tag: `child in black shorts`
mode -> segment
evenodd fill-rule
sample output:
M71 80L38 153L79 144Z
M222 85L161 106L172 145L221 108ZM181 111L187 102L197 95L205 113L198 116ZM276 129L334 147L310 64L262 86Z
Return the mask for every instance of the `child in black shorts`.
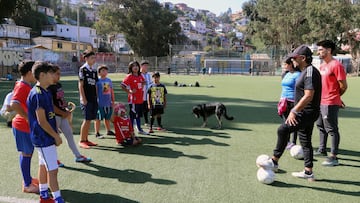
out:
M150 111L150 128L149 133L154 133L153 128L153 126L155 118L157 118L158 126L157 130L163 131L165 130L162 125L161 122L161 116L164 112L164 110L166 106L166 97L167 91L165 85L161 84L160 81L160 74L161 73L157 72L152 75L153 81L151 85L148 90L148 107Z

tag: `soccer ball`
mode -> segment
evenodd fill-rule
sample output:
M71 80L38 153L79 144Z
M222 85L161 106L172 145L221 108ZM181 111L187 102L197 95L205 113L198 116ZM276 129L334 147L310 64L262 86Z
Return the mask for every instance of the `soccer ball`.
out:
M298 159L303 159L304 157L304 153L302 147L300 145L297 145L293 146L290 150L290 154L293 158Z
M275 178L275 173L271 170L265 169L260 167L257 172L257 177L258 181L264 184L270 184L274 182Z
M259 155L256 160L256 166L259 167L260 167L260 163L261 163L270 159L270 157L268 155L264 154L260 155Z

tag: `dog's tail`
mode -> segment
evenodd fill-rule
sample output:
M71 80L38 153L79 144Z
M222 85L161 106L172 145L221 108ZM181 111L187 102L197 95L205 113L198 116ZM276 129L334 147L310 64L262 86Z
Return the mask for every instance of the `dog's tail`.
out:
M229 120L233 120L235 118L233 116L229 116L228 117L226 108L224 105L224 115L225 119Z

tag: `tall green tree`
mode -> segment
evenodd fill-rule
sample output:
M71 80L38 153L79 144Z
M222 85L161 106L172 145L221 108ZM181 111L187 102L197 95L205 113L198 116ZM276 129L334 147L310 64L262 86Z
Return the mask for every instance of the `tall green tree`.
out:
M95 26L98 32L105 34L124 33L126 40L134 51L136 54L143 56L163 56L168 55L170 44L175 44L182 36L180 35L181 29L178 22L176 22L177 16L173 14L168 10L164 9L156 0L109 0L100 10L100 20Z

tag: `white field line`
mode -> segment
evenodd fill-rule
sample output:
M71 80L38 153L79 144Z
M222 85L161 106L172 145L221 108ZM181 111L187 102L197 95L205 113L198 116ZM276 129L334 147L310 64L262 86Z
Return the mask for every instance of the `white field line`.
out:
M22 199L21 198L9 197L8 197L0 196L0 202L3 203L37 203L40 201L38 200Z

